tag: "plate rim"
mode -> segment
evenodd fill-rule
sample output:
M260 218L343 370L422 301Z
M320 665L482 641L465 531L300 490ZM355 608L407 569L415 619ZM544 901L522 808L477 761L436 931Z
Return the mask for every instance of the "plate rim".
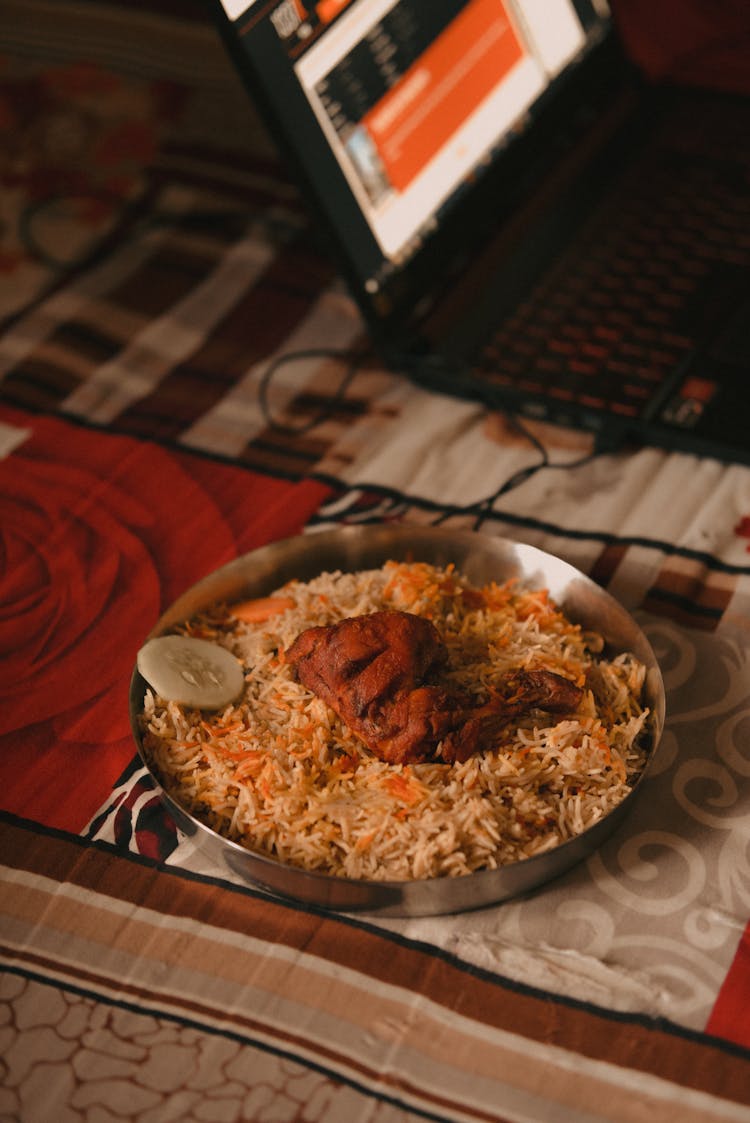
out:
M330 909L407 916L435 915L485 907L539 886L568 869L599 848L626 815L653 769L662 739L666 713L665 689L661 669L651 644L632 614L609 592L569 562L538 547L501 536L441 528L379 523L322 529L278 539L244 553L209 572L182 592L162 613L142 641L142 645L218 597L204 595L244 575L247 588L247 570L258 570L253 596L271 592L282 584L273 563L285 559L293 568L300 555L315 555L323 547L335 554L347 546L366 553L388 545L422 549L439 541L444 548L467 550L477 547L493 555L493 560L522 564L523 557L560 568L570 582L589 592L633 632L638 641L638 655L646 664L650 690L655 695L649 722L651 743L647 761L625 798L593 826L549 850L493 869L481 869L459 877L383 880L348 878L318 870L307 870L223 836L192 814L167 792L148 760L142 741L140 721L147 684L135 665L130 679L129 706L131 728L139 756L162 801L185 833L205 843L208 850L219 851L229 869L251 885L300 903ZM509 892L481 893L479 887L507 880ZM183 611L198 597L194 610ZM290 879L295 886L279 884ZM245 867L258 867L254 874ZM415 556L414 561L431 559ZM457 903L442 898L456 898Z

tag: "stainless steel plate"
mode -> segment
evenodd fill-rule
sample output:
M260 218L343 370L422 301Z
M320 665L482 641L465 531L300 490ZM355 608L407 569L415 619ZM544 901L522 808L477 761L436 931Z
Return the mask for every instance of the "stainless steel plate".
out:
M651 754L646 769L628 797L604 819L579 836L543 854L504 867L455 878L379 882L345 879L298 869L223 838L196 819L162 789L157 776L151 775L177 824L213 862L252 885L322 908L399 916L438 915L486 906L536 888L590 855L623 820L652 765L664 725L665 701L662 676L650 644L632 617L612 597L571 565L538 549L498 538L437 528L379 525L341 529L285 539L244 555L201 580L176 601L159 620L148 638L159 635L213 603L264 595L291 579L308 580L325 571L353 571L379 567L388 560L418 560L440 566L452 563L476 585L518 577L528 586L545 587L571 620L604 636L610 654L629 650L647 666L645 694L651 712ZM139 724L146 685L136 668L130 687L131 725L143 763L152 771L143 749Z

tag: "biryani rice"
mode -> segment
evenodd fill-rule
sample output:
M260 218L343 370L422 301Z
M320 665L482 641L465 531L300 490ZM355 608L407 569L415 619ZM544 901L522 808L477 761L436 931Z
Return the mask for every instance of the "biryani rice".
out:
M193 710L146 692L142 718L144 751L168 793L197 818L228 839L292 865L346 878L396 880L459 876L512 863L543 852L591 827L625 798L643 768L648 750L648 710L640 703L646 668L629 653L603 658L601 638L568 621L544 589L525 589L514 581L475 588L450 566L388 562L382 568L354 573L327 572L308 582L293 581L276 591L294 606L262 623L247 623L232 616L231 606L219 605L176 630L223 644L243 661L247 686L241 699L218 714ZM440 632L450 655L446 680L481 701L507 672L519 668L554 670L585 688L577 712L559 720L534 710L501 732L495 747L455 764L433 762L394 766L378 759L348 730L338 715L294 678L282 655L302 630L387 607L430 617Z

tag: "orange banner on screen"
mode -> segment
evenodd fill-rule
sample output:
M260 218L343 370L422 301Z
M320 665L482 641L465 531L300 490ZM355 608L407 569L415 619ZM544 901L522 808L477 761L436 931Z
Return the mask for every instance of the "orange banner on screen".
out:
M316 7L316 13L322 23L329 23L342 11L348 6L351 0L322 0Z
M473 0L363 119L394 188L402 191L458 129L476 108L500 83L514 65L525 53L501 0Z

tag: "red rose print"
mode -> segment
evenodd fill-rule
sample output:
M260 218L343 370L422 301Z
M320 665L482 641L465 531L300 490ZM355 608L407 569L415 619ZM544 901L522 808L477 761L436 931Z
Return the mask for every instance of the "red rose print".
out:
M750 538L750 516L743 516L734 528L734 533L739 537ZM750 544L746 548L747 552L750 552Z
M326 493L319 485L294 485L125 438L85 431L50 418L16 420L34 435L0 464L0 658L4 671L0 684L0 798L7 809L68 829L80 829L97 808L134 751L128 715L128 685L137 650L165 607L199 578L240 553L271 538L297 531Z

